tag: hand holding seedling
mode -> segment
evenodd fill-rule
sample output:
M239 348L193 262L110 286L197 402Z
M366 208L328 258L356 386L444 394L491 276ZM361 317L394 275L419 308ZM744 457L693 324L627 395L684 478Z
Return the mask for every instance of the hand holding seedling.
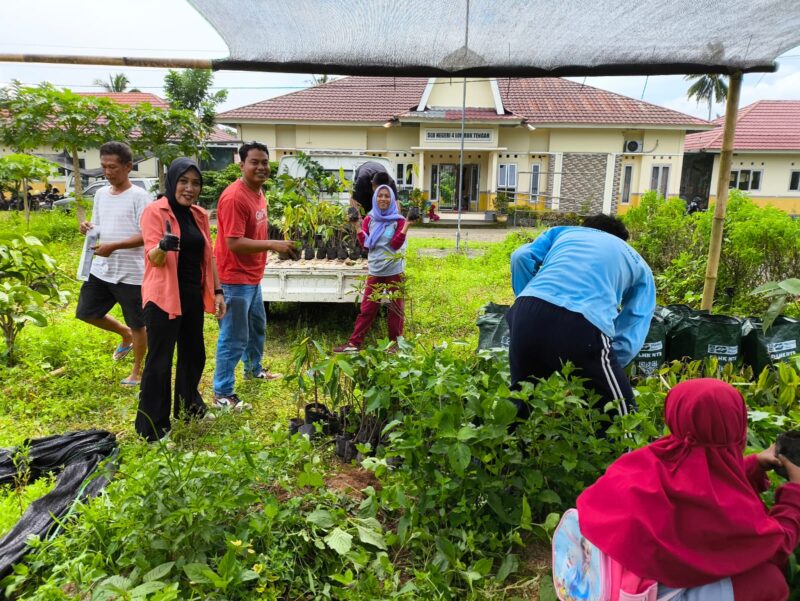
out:
M288 254L293 260L299 259L300 255L296 241L286 240L273 240L272 243L272 248L275 252Z

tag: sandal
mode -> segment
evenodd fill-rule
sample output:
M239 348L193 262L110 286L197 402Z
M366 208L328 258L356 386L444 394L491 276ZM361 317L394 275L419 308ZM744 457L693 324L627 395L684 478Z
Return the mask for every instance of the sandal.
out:
M122 359L128 355L133 348L133 344L132 343L128 345L123 345L121 342L117 347L113 354L113 360L118 361Z
M126 378L120 381L120 385L127 387L135 387L140 385L140 380L135 380L130 378Z

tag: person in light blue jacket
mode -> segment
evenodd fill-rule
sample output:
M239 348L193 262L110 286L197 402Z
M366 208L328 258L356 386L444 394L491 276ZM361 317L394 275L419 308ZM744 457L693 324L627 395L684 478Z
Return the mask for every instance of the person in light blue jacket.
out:
M521 381L548 377L569 361L579 368L578 376L589 379L588 385L600 395L603 405L609 401L620 401L620 410L623 414L635 408L632 389L623 369L639 352L647 334L655 306L655 286L651 270L641 256L627 243L628 231L619 219L602 214L586 218L582 226L564 226L548 229L533 242L519 247L511 256L512 285L516 299L507 316L510 329L510 362L512 387L518 388ZM520 406L521 417L525 418L526 407Z

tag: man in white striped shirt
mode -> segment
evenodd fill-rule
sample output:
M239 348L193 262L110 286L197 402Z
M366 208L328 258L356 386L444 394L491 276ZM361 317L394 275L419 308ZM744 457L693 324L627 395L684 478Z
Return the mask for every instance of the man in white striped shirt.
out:
M99 190L94 198L92 221L80 223L80 230L84 235L93 228L99 229L99 243L94 248L94 255L89 278L82 286L76 311L77 318L99 328L118 334L121 340L113 354L114 360L122 360L132 349L134 360L131 374L120 382L124 386L135 386L139 384L143 359L147 349L147 341L142 308L141 286L144 270L143 239L139 223L142 212L151 199L149 193L131 183L128 176L132 168L132 152L126 144L119 142L109 142L100 147L101 163L104 174L110 185ZM122 309L125 325L107 314L117 302Z

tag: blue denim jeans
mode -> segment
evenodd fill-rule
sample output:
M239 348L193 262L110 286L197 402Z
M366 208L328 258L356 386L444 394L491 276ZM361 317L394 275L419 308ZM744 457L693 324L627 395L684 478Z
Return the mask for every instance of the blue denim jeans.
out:
M215 395L225 395L233 393L235 381L234 372L239 360L243 360L245 375L254 375L260 372L265 339L266 317L260 285L222 284L227 310L226 314L220 322L220 331L217 344L216 363L213 386Z

